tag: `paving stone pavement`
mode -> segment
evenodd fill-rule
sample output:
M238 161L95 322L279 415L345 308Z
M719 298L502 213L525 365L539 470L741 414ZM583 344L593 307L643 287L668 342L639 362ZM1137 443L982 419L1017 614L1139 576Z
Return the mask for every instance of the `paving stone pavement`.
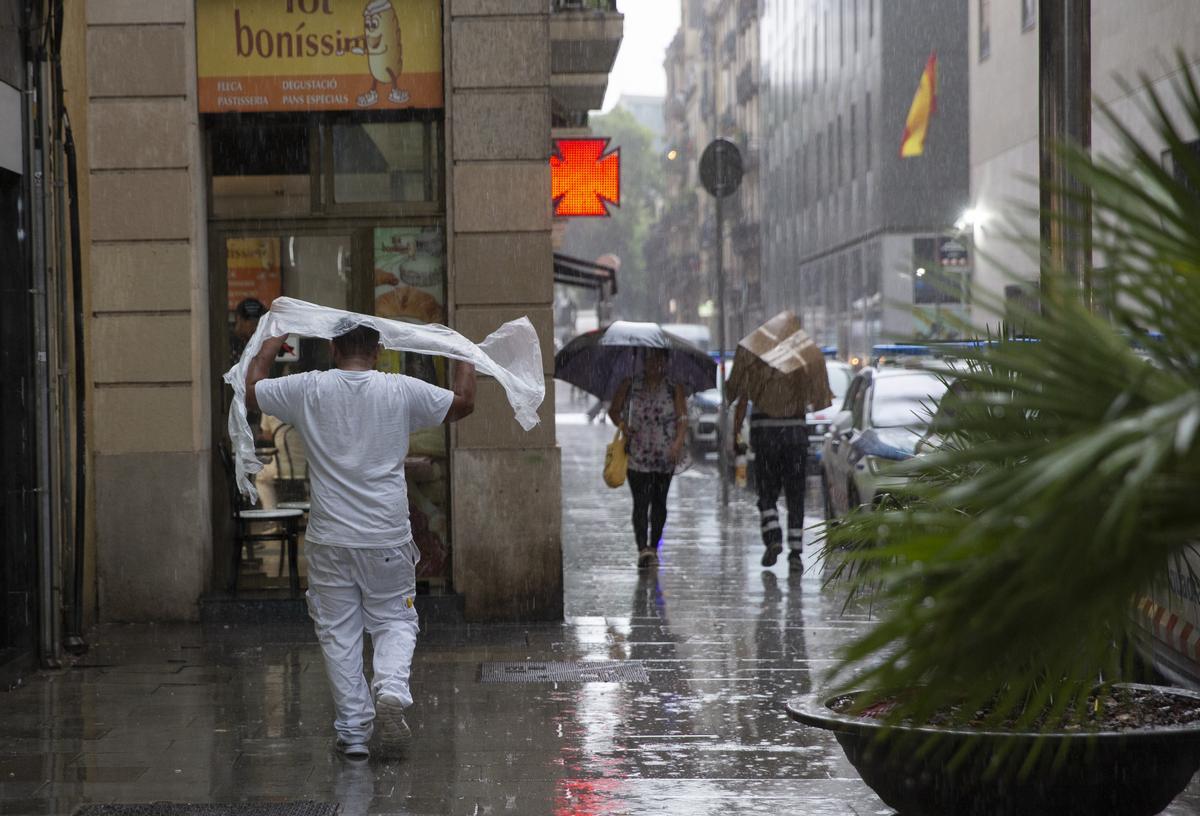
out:
M749 495L737 494L722 507L712 463L701 463L675 479L659 569L638 572L629 524L629 491L604 488L599 472L611 428L587 424L579 412L559 415L564 477L564 560L567 618L561 625L429 625L423 629L414 666L413 747L400 761L349 762L332 753L332 709L319 653L309 626L102 626L89 634L90 654L70 670L37 674L22 687L0 696L0 814L69 814L82 803L174 801L215 802L308 800L341 803L343 814L545 814L591 816L611 814L891 814L859 779L830 735L791 723L782 707L789 698L815 689L837 646L869 623L862 614L842 615L840 600L823 588L816 564L803 574L790 574L783 560L772 570L761 569L756 512ZM480 683L480 665L486 661L642 660L650 683ZM1167 814L1200 814L1200 789L1195 782Z

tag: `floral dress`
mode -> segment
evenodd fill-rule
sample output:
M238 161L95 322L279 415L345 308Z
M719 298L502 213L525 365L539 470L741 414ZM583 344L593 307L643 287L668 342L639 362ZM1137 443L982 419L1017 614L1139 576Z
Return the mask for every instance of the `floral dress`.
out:
M677 418L674 397L674 387L664 379L653 389L647 387L642 377L638 377L632 383L628 398L628 417L627 426L630 434L628 468L640 472L672 473L675 466L669 453L677 432Z

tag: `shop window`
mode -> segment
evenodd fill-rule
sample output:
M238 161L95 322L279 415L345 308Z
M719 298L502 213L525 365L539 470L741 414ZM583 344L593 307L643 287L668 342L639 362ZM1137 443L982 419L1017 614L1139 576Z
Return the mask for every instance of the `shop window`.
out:
M913 238L913 303L918 304L962 304L967 274L969 274L969 252L963 244L952 238Z
M313 127L304 122L260 121L249 119L232 124L223 123L209 132L210 163L212 178L212 210L214 215L224 217L243 217L306 214L312 210L312 180L313 160L310 146Z
M377 212L382 208L402 214L433 215L441 209L441 122L432 119L372 120L260 115L248 115L239 117L209 117L208 142L211 179L211 214L218 218L271 218L314 215L335 210Z
M439 187L436 146L439 136L435 131L437 123L419 122L382 122L334 124L332 130L333 194L335 203L429 202L436 200Z
M378 227L370 231L374 290L374 313L379 316L418 324L445 323L446 277L445 229L442 225ZM417 568L417 578L435 581L449 581L449 449L446 428L439 426L412 434L408 457L405 463L413 537L422 557ZM446 388L449 384L449 370L446 359L412 352L386 350L381 353L378 366L380 370L409 375Z

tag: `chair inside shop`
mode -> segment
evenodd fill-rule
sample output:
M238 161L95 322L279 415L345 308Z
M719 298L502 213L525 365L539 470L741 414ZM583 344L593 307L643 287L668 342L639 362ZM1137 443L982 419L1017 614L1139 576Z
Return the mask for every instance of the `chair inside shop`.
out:
M248 550L253 558L253 545L257 542L280 542L281 548L286 547L289 567L289 586L293 595L299 593L298 550L298 530L304 510L297 508L278 508L268 509L254 508L237 488L232 454L225 442L218 445L229 492L232 518L234 522L233 569L228 588L232 594L236 594L244 550Z
M306 450L302 437L294 426L282 422L275 430L273 436L273 443L276 450L276 467L278 475L277 495L280 507L298 507L303 504L306 510L309 499L309 488Z

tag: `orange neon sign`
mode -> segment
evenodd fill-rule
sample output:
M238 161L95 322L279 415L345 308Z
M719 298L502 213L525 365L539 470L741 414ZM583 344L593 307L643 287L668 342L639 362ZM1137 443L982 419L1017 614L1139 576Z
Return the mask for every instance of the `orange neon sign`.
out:
M555 152L550 159L552 188L552 197L555 207L555 216L582 216L605 217L610 214L606 202L620 207L620 148L605 154L609 138L555 140Z

